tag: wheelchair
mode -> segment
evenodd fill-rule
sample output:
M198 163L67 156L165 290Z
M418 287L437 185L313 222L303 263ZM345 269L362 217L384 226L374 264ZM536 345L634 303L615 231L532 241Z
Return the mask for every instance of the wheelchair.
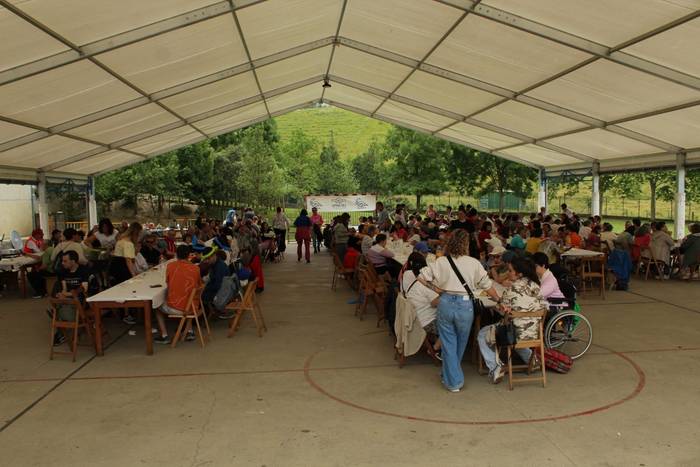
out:
M562 352L573 359L577 359L584 355L591 345L593 336L592 327L588 319L582 314L576 300L576 288L572 285L567 283L568 287L560 287L567 298L559 299L549 299L550 310L545 319L544 328L544 341L546 347Z

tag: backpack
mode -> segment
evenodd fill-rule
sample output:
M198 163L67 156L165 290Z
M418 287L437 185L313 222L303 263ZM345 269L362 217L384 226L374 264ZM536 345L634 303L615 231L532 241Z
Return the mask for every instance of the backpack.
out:
M238 298L242 298L242 289L240 281L237 275L233 273L233 275L224 277L220 288L217 292L212 302L213 307L221 313L229 303Z
M550 348L546 348L544 352L545 356L545 365L547 369L554 371L558 373L565 374L569 372L572 366L573 360L567 355L559 351Z

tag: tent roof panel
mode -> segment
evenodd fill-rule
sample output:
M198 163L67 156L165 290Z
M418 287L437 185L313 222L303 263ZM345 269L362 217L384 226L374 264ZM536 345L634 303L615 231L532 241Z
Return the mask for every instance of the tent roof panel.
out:
M133 151L144 154L154 154L158 153L159 149L166 146L175 147L186 144L185 141L194 140L196 136L201 137L201 135L189 126L183 126L158 134L124 146L124 148Z
M505 154L513 156L540 166L546 166L568 164L575 164L581 162L577 159L533 144L528 144L499 151Z
M334 83L331 88L326 89L324 96L324 98L334 101L343 103L347 105L361 109L371 113L381 104L382 98L342 84Z
M89 61L80 61L18 81L0 86L0 115L43 126L50 126L136 98L140 95Z
M33 168L37 169L46 165L57 162L87 151L98 148L98 146L56 135L45 138L0 153L0 165L9 165L26 168Z
M523 89L587 59L589 55L528 33L470 14L427 59L427 63L456 71L464 75L513 90Z
M406 123L412 126L430 131L435 131L453 122L453 120L431 112L391 100L387 100L379 109L376 113L377 115L387 117L391 119Z
M637 56L700 78L700 55L698 49L700 42L700 17L668 31L635 44L623 50ZM700 1L697 5L700 9ZM695 52L689 54L689 50Z
M325 74L329 61L331 50L331 45L302 54L261 67L256 70L263 92L283 87L288 84L300 81L310 76L320 76Z
M488 4L495 7L578 36L609 46L614 46L685 15L700 6L696 0L670 2L663 0L647 0L643 1L633 0L590 0L583 2L579 0L541 0L526 2L519 0L487 0Z
M330 73L360 83L364 83L379 89L390 92L397 87L403 78L409 74L411 68L407 66L384 59L378 57L349 47L338 46L335 51Z
M657 153L659 149L654 147L605 130L599 129L594 129L555 138L546 141L557 146L584 154L597 159L603 159L617 157L632 156Z
M284 93L266 100L270 113L274 113L293 106L307 102L320 99L322 91L322 82L319 78L318 82Z
M448 30L451 25L461 17L462 11L428 0L415 0L408 2L400 0L353 0L348 2L340 33L341 36L371 44L414 59L422 59Z
M198 23L98 55L97 58L119 74L146 91L150 93L207 75L246 62L247 57L238 35L237 28L231 15L224 15Z
M519 140L493 131L465 123L460 122L450 127L439 132L439 133L465 142L466 144L473 143L488 149L493 149L521 142Z
M418 100L427 101L440 108L466 116L499 101L502 97L434 75L418 70L396 91L396 95Z
M631 130L660 139L664 139L670 143L680 147L689 148L700 147L700 106L695 106L689 108L624 123L619 125Z
M252 72L246 72L197 88L163 99L162 103L186 118L217 108L232 102L239 101L260 94Z
M546 136L579 128L585 127L583 123L514 101L508 101L473 117L477 120L504 128L535 138L541 138Z
M70 173L75 173L87 175L108 170L114 167L122 166L126 164L139 162L144 160L144 158L125 152L113 150L109 151L93 156L88 159L77 162L60 167L60 170Z
M69 49L65 45L26 22L5 8L0 7L0 30L4 39L0 41L0 56L2 60L0 64L0 71L24 64Z
M700 92L661 79L624 66L607 61L599 60L531 91L526 94L606 121L609 121L700 99Z
M341 0L328 0L320 2L313 0L268 0L252 8L241 9L237 14L252 58L256 59L265 56L318 39L334 35L336 31L342 4Z
M228 128L234 128L248 121L263 117L267 115L267 111L262 101L248 105L197 122L196 126L207 134L212 135Z
M141 0L100 1L90 0L74 0L57 2L53 0L9 0L14 4L74 43L81 45L145 25L213 3L213 0L149 0L145 2ZM90 18L89 22L83 19Z
M165 111L156 104L148 104L102 120L70 130L70 134L76 135L105 143L112 143L134 135L178 121L173 115Z
M36 131L32 128L27 127L6 122L0 121L0 143L8 141L27 135Z

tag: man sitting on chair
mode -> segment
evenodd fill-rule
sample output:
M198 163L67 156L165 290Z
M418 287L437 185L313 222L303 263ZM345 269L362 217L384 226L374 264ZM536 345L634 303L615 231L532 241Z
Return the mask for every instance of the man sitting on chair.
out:
M57 279L51 296L55 298L72 299L76 290L83 293L78 297L83 302L90 277L89 269L86 266L79 264L79 256L77 252L73 250L69 250L63 253L61 263L62 267L57 273ZM76 312L75 307L68 305L56 305L57 320L62 321L74 321ZM54 338L54 346L57 346L65 342L65 335L60 331L56 331Z
M188 260L190 249L190 245L179 245L176 250L176 254L177 260L168 264L166 270L167 297L166 302L160 308L156 310L156 315L160 332L160 336L154 338L154 342L161 344L170 344L171 340L168 335L165 320L166 315L180 316L185 314L189 298L193 290L202 284L199 267ZM191 327L191 321L188 321L185 331L185 339L189 341L195 339L195 335Z

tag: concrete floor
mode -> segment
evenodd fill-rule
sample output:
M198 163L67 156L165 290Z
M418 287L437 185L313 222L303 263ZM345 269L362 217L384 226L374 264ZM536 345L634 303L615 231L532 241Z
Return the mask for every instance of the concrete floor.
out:
M548 388L524 384L509 392L506 383L493 387L466 362L466 391L453 395L440 388L438 370L421 354L399 371L393 359L392 342L384 328L377 329L372 315L361 323L353 314L352 293L343 282L335 293L329 290L331 261L321 253L310 266L293 260L266 267L267 290L260 298L270 331L259 339L249 319L234 338L227 340L224 322L214 323L214 340L203 350L195 343L183 343L175 349L156 347L155 356L145 356L142 327L136 325L137 336L127 335L127 326L114 322L108 325L113 341L102 358L93 357L89 348L81 348L76 364L66 357L48 361L48 325L43 301L0 298L0 463L5 466L160 465L344 466L351 465L612 465L617 466L700 465L700 288L697 283L635 281L630 292L613 292L604 302L596 297L582 300L583 311L593 324L595 345L568 375L549 375Z

